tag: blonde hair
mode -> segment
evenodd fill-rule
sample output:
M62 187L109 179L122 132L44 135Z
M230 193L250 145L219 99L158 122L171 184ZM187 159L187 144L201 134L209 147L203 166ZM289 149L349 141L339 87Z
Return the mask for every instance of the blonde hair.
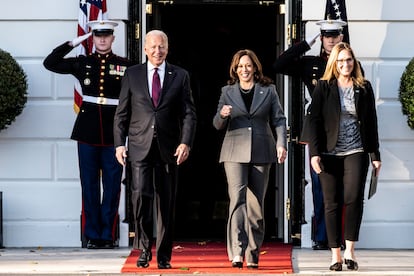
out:
M334 46L330 54L324 74L320 80L325 80L329 82L339 77L339 72L337 68L338 57L340 52L344 50L348 51L351 55L354 61L354 65L353 70L351 73L351 78L354 84L358 86L363 87L366 81L362 73L360 64L356 58L354 53L352 49L348 43L344 42L340 42Z

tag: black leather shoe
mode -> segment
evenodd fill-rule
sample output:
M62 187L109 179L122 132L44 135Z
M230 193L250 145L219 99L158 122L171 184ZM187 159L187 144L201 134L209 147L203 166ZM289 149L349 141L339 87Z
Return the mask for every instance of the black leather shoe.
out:
M87 243L87 249L99 249L100 247L99 241L95 240L89 240Z
M342 271L342 264L341 262L337 262L337 263L331 265L329 268L331 271Z
M258 269L259 268L258 264L253 263L249 263L248 265L247 263L247 268L250 269Z
M99 248L106 249L113 249L114 247L114 242L110 240L104 240L103 242L102 240L101 247Z
M237 268L242 269L243 267L243 262L232 262L232 266L233 268Z
M147 250L142 250L140 256L137 261L137 267L143 268L147 268L149 265L149 263L152 259L152 255L151 251Z
M328 250L329 248L326 243L322 242L315 242L315 243L312 247L313 250Z
M172 267L170 263L171 262L165 261L159 261L158 264L158 269L171 269Z
M351 259L345 259L345 264L347 265L347 269L350 270L356 270L354 271L358 270L358 263Z

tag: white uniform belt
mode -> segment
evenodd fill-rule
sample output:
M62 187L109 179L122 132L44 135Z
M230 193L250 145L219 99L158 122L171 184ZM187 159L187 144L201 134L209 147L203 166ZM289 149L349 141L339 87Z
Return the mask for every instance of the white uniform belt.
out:
M118 105L119 101L118 99L107 98L103 97L98 97L83 95L82 97L82 101L88 102L105 105Z

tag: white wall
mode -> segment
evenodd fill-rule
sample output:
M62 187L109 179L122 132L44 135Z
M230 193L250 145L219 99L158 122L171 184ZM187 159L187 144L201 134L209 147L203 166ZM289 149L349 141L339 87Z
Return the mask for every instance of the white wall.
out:
M398 99L400 77L410 59L414 57L414 38L411 31L414 27L414 18L412 14L414 4L413 0L346 0L350 38L350 42L365 71L367 77L374 86L376 96L379 125L380 147L383 164L380 175L377 193L371 200L365 200L365 208L358 247L367 248L414 248L414 240L409 234L414 232L414 205L412 201L414 194L414 131L407 126L406 118L401 111L401 105ZM315 22L323 18L326 0L303 0L303 20L308 22L306 26L306 34L310 36L318 31ZM321 44L316 44L308 54L318 54ZM310 188L305 198L307 202L311 201Z
M75 0L62 0L56 1L36 0L8 1L0 0L0 48L10 53L22 66L28 77L28 101L22 113L10 127L0 132L0 190L3 194L3 245L7 247L48 246L80 246L80 226L81 194L77 162L76 143L69 139L75 117L73 109L73 94L74 76L55 74L45 69L42 64L44 58L57 45L76 37L79 1ZM120 22L115 31L116 39L112 49L120 56L126 56L126 29L122 20L128 17L128 0L107 0L109 18ZM128 246L128 230L126 224L121 223L120 246ZM124 202L120 202L121 221L124 217ZM75 50L69 55L76 55Z

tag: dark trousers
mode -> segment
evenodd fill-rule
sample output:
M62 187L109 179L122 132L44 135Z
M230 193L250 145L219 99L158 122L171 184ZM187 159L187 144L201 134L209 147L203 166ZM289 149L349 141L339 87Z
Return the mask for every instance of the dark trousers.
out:
M322 172L319 176L321 181L324 199L325 209L325 216L329 248L337 248L341 246L342 236L342 216L343 204L345 208L344 223L344 230L343 237L345 240L358 241L363 212L363 205L365 184L369 162L369 156L365 153L356 153L351 155L338 157L334 156L322 155L321 161L322 167Z
M324 209L324 202L322 189L319 177L317 173L313 169L310 165L310 169L312 184L313 207L314 211L312 222L313 237L312 237L315 242L327 244L327 237L325 220Z
M115 150L113 146L94 146L78 142L78 152L80 176L82 191L82 202L83 234L89 240L95 240L116 241L116 230L118 218L118 211L121 187L122 167L117 161L115 157Z
M133 215L135 222L135 231L134 248L144 250L151 250L154 239L153 235L154 221L154 208L156 213L156 243L157 261L170 261L172 252L174 219L176 193L177 175L177 164L165 164L161 159L156 139L154 139L148 156L143 161L131 161L131 173L132 177L131 194L133 209Z

